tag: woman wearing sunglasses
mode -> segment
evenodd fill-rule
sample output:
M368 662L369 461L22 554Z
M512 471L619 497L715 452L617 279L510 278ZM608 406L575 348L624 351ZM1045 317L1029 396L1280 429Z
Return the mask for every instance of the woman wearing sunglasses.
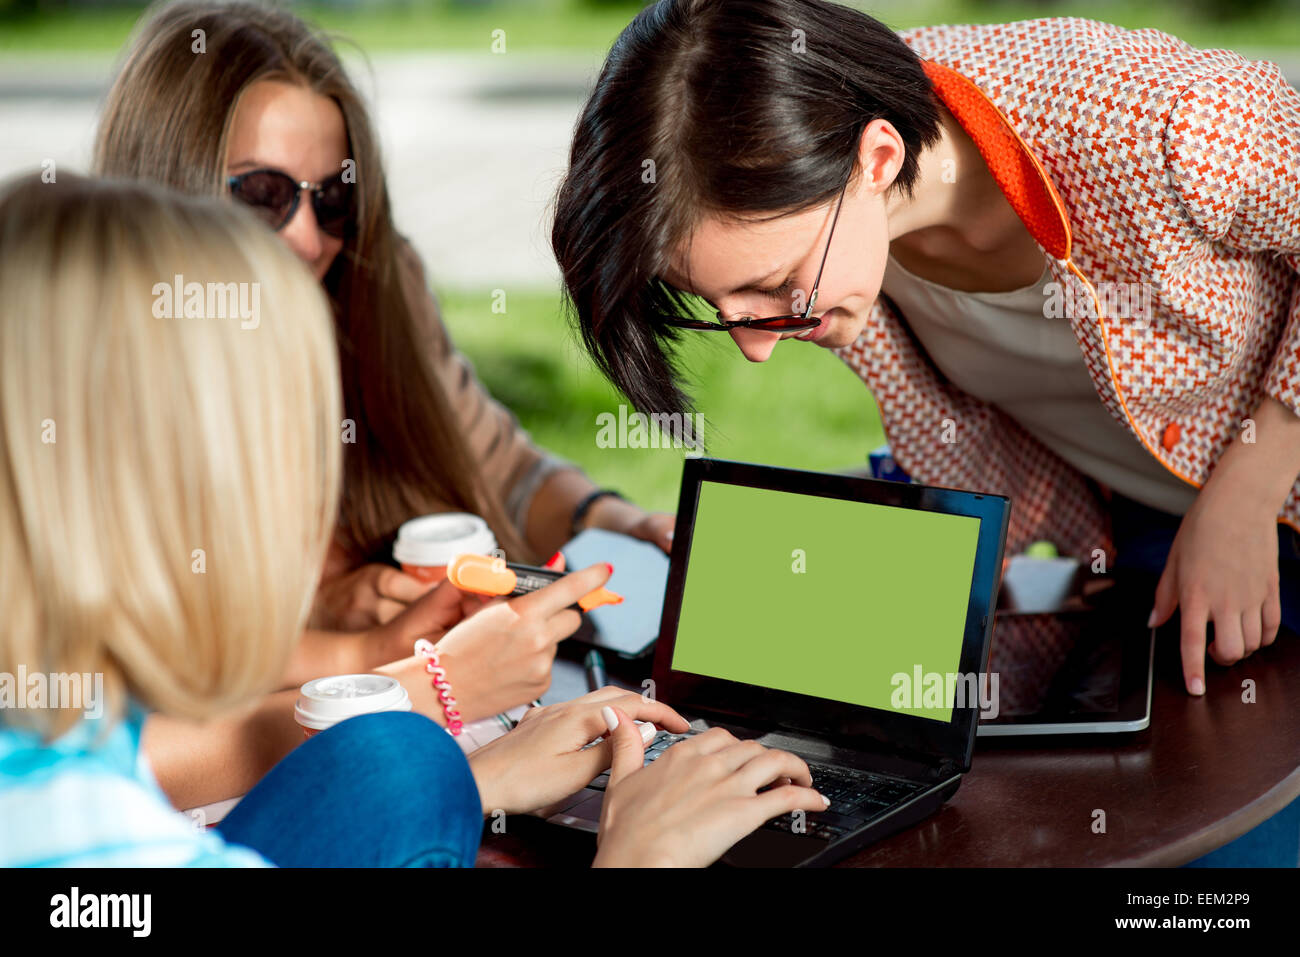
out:
M532 445L510 412L491 399L449 340L413 249L395 230L379 149L365 106L327 42L290 13L257 5L202 2L161 5L146 16L105 105L95 148L94 166L97 174L154 180L191 193L227 193L251 207L312 268L334 306L342 352L347 417L356 430L346 436L346 494L315 621L352 629L390 620L426 587L385 564L396 527L411 517L434 511L468 511L485 517L506 553L524 561L545 559L581 527L603 527L669 547L670 515L650 515L608 490L598 490L579 470ZM204 48L196 51L194 33L202 30Z
M1273 65L1195 49L1169 36L1081 20L917 29L898 35L860 12L821 0L662 0L643 11L616 41L576 126L569 173L559 193L552 241L585 344L601 369L640 409L677 413L688 404L668 347L682 336L726 332L749 361L764 362L781 340L798 337L831 351L860 375L877 402L895 458L919 482L1000 492L1014 498L1008 547L1014 553L1043 538L1098 572L1132 564L1160 574L1150 622L1159 626L1179 610L1184 679L1189 694L1203 694L1206 652L1224 666L1274 642L1281 622L1300 630L1300 488L1300 161L1300 97ZM1000 621L994 661L1032 639ZM1295 865L1300 803L1289 808L1289 862Z
M146 15L106 101L95 146L94 167L98 175L155 181L190 194L228 195L254 211L311 270L327 294L335 320L343 385L344 488L337 526L310 623L282 682L291 687L317 676L389 668L430 696L412 647L415 638L441 635L482 604L446 585L433 590L387 563L395 530L407 519L435 511L467 511L484 517L507 554L525 562L549 555L581 527L600 527L645 538L667 549L672 516L651 514L592 484L580 471L534 446L511 413L491 398L450 342L414 251L395 231L378 145L365 107L329 44L289 12L257 5L202 2L163 5ZM461 662L447 668L466 721L536 699L548 685L557 642L577 628L577 616L564 615L560 625L535 635L522 620L460 649ZM193 731L151 721L149 741L163 783L185 807L243 793L278 756L252 745L247 723L208 729L204 744ZM430 697L424 710L444 721L439 703Z

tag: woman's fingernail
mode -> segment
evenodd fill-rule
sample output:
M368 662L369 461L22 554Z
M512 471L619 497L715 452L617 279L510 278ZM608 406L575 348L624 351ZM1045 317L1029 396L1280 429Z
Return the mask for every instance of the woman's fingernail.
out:
M555 568L561 558L561 552L557 551L552 557L545 562L544 567L551 568Z
M1147 627L1150 628L1154 627L1155 625L1157 614L1155 609L1153 608L1148 618Z
M672 541L674 537L674 531L669 529L666 536L669 541Z
M828 807L830 806L830 799L823 795L819 795L823 801L825 806Z
M604 706L601 710L601 714L607 726L608 730L612 733L617 729L619 722L618 718L610 706Z
M614 571L614 567L612 563L606 562L605 564L608 570L608 573L612 576Z
M1190 690L1191 694L1196 696L1203 695L1205 690L1203 681L1199 678L1193 678L1190 684Z
M657 733L657 730L653 723L647 722L639 725L639 730L644 743L647 745L653 740Z

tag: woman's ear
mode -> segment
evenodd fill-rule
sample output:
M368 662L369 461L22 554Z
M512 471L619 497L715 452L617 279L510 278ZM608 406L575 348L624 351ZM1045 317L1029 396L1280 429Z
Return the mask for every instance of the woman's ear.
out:
M887 119L875 119L865 127L860 138L858 150L858 165L862 172L862 178L854 192L865 189L872 195L882 195L892 186L903 166L906 155L906 145L895 127Z

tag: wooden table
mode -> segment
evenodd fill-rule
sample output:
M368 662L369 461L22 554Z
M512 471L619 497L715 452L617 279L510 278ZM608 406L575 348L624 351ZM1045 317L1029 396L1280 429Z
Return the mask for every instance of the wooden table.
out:
M1177 866L1238 838L1300 796L1300 637L1284 631L1273 645L1227 670L1207 661L1207 695L1191 698L1183 689L1176 634L1163 629L1158 637L1152 723L1146 732L1075 740L1056 738L1048 745L989 739L978 740L973 766L956 795L936 815L849 858L839 866ZM594 838L526 818L510 820L505 834L485 834L479 866L585 866L594 852ZM557 658L554 684L546 700L562 700L585 692L580 664ZM1093 830L1096 810L1105 812L1105 833ZM1254 681L1254 703L1243 702L1245 681Z

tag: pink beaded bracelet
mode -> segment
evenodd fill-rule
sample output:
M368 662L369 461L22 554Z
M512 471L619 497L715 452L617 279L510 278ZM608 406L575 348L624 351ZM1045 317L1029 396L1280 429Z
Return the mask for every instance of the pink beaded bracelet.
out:
M440 665L436 649L432 643L423 638L416 641L414 647L415 654L423 656L427 659L425 669L432 677L434 687L443 706L447 719L447 731L453 735L459 735L463 727L463 722L454 697L451 692L451 686L446 677L446 672Z

